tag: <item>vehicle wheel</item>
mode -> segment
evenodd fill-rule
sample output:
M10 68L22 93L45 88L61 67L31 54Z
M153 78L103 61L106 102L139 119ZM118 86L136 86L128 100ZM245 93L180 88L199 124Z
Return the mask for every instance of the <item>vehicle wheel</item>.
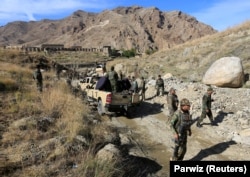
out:
M99 115L101 116L105 113L102 112L104 111L103 108L102 101L100 100L98 101L97 110Z
M131 111L133 110L130 108L126 109L128 110L124 110L124 116L128 117L126 118L131 118L133 116L131 114L133 113Z

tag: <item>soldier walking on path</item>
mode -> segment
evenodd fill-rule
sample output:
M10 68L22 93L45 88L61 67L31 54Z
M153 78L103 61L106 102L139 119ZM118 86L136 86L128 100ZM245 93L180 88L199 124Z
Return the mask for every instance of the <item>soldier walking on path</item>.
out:
M190 109L190 103L188 99L184 98L185 99L182 99L180 103L180 107L181 109L175 112L172 118L171 123L171 128L174 134L175 141L175 145L173 155L171 159L169 160L177 161L181 161L183 160L187 150L187 136L191 136L192 133L191 130L192 119L189 111Z
M164 81L161 77L161 75L158 75L158 79L156 81L156 91L157 89L156 95L159 96L160 94L160 90L161 92L161 96L165 95L164 94Z
M112 91L113 92L117 92L117 83L119 76L118 78L118 73L114 70L114 66L111 66L111 70L108 72L106 76L109 80L111 85Z
M37 65L36 69L33 74L33 79L36 80L37 90L41 92L42 92L43 88L43 77L40 69L40 65Z
M178 96L176 94L176 90L174 88L170 88L169 92L167 96L167 101L169 114L170 118L172 117L174 113L178 108L179 100L178 101Z
M211 125L215 125L213 118L213 115L211 109L211 104L214 100L211 97L211 95L213 92L214 91L212 87L210 87L206 90L208 91L203 95L202 100L202 112L200 117L197 121L197 127L202 127L201 122L202 124L202 122L206 117L207 116L208 116L211 123Z

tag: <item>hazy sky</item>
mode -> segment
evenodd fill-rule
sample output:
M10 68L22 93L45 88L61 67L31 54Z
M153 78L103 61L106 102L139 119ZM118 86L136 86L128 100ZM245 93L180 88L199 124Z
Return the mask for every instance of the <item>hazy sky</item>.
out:
M117 0L49 0L1 0L0 7L0 26L3 26L10 22L17 21L37 21L43 19L60 19L70 15L77 10L81 10L89 12L100 12L104 10L110 10L120 6L131 6L136 5L144 7L156 7L162 11L167 12L167 11L178 10L195 17L199 21L211 26L215 29L221 31L242 23L250 19L250 0Z

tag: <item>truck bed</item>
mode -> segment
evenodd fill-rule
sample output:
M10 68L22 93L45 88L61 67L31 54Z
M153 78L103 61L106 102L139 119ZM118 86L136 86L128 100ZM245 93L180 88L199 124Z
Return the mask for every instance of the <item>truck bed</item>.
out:
M98 81L95 86L95 88L91 87L87 87L83 89L86 95L86 97L89 103L93 103L92 104L97 106L98 113L101 115L112 112L123 112L127 113L131 107L137 106L141 103L140 99L140 95L137 93L131 93L127 90L122 90L124 91L114 93L110 91L111 87L106 85L108 81L107 82L107 78L103 77L98 80Z

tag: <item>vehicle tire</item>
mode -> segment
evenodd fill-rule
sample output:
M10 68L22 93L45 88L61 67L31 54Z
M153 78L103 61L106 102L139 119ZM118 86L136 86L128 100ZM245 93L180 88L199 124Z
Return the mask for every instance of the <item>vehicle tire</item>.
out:
M130 108L129 107L126 111L125 109L123 113L124 115L125 116L128 118L132 118L132 109Z
M97 110L99 115L101 116L104 114L103 110L104 112L103 104L102 106L102 101L100 100L98 101Z

